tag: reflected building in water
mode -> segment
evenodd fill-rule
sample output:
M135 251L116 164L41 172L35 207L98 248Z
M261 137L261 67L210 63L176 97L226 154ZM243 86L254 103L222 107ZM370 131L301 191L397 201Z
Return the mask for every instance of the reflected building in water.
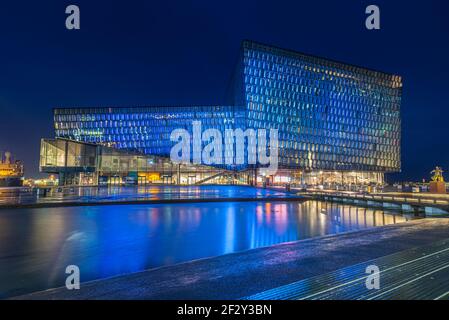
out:
M405 217L384 212L341 204L333 204L315 201L301 202L265 202L215 203L212 207L210 203L154 204L128 205L124 211L121 205L20 209L5 212L0 216L0 256L8 257L0 267L0 288L0 298L61 286L65 284L65 267L75 262L83 272L83 281L109 277L198 259L243 251L283 243L395 223L405 222Z

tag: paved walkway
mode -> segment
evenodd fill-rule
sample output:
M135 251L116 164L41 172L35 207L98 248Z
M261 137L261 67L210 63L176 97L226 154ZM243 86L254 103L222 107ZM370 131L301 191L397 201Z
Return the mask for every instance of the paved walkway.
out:
M310 239L206 259L199 260L118 277L81 284L81 289L69 291L64 288L59 288L17 297L19 299L237 299L250 296L271 289L332 272L340 269L414 248L431 245L436 242L449 238L449 219L423 219L400 224L376 228L343 234ZM346 282L342 277L341 282Z
M221 202L240 201L244 202L255 201L300 201L306 199L291 192L258 188L242 185L232 185L234 186L218 185L184 186L168 185L153 185L149 186L99 187L74 187L54 188L45 196L38 196L37 192L30 189L20 193L17 188L0 188L0 209L52 207L105 205L152 204L182 203L205 202ZM61 188L61 192L56 191Z
M407 250L328 273L269 290L246 298L248 300L304 300L308 299L317 300L354 300L358 299L369 300L408 300L413 299L426 300L449 299L449 239L426 246ZM374 265L379 268L379 289L367 289L366 282L371 282L366 271L368 267Z

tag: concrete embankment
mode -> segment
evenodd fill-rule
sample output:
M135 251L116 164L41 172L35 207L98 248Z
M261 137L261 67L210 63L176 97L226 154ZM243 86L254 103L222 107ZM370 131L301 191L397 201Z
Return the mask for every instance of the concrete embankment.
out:
M315 238L246 251L217 257L198 260L167 267L163 267L123 276L83 283L80 290L68 290L63 287L16 297L16 299L236 299L338 269L412 248L428 245L437 241L449 238L449 219L422 219L399 224L330 236Z
M140 199L132 200L103 200L81 201L46 202L23 204L0 204L0 209L42 208L61 207L95 206L110 205L124 205L147 204L166 204L189 203L209 203L232 202L297 202L310 200L300 196L278 196L274 197L240 197L218 198L205 198L183 199L158 199L144 200Z

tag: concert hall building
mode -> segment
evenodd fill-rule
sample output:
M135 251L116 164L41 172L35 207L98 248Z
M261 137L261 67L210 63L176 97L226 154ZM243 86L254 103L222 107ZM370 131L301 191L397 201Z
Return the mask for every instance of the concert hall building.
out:
M152 183L196 184L205 183L235 183L252 184L263 181L272 184L324 185L335 186L383 184L385 173L398 172L401 168L401 121L400 112L402 88L402 80L399 76L249 41L243 41L236 66L227 91L227 105L193 106L157 106L116 108L112 107L78 108L55 108L54 115L55 139L43 139L41 146L41 171L59 173L63 184ZM169 137L173 130L181 128L192 132L192 121L201 121L203 129L213 128L222 131L229 129L278 129L279 170L273 176L258 175L258 165L247 164L232 166L194 165L181 167L170 163L170 150L174 144ZM76 161L84 157L82 149L91 152L89 166ZM121 165L122 157L135 157L135 162ZM109 154L115 154L117 159L107 158ZM69 149L71 144L79 151ZM66 159L73 159L71 164Z

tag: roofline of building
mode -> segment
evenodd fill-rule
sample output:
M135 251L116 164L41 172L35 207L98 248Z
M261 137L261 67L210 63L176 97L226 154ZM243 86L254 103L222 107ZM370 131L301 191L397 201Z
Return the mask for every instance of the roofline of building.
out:
M53 138L41 138L41 141L49 140L47 141L54 140L61 140L71 142L82 144L85 144L93 146L98 146L99 144L94 143L90 142L78 141L73 139L61 137L55 137Z
M256 41L248 39L243 39L241 43L241 47L242 49L245 42L255 44L263 47L270 48L286 52L287 53L306 56L339 64L354 67L360 69L378 73L383 74L389 76L396 76L402 79L401 75L395 73L387 72L368 67L363 66L345 62L316 55L303 52L296 50L288 49L277 46Z
M222 107L229 108L233 108L237 107L233 105L217 104L208 104L210 105L204 104L206 105L156 105L134 106L128 106L130 105L124 106L70 106L52 107L53 114L55 110L78 109L128 109L133 108L131 109L144 108L195 108L193 107L199 108Z
M381 74L391 77L391 76L400 77L402 82L402 77L400 75L362 66L341 61L307 53L295 50L283 48L281 47L252 40L248 39L242 39L240 47L242 51L245 43L254 44L263 47L267 49L273 49L278 50L287 54L298 55L318 59L324 62L329 62L352 67L359 69ZM176 108L207 107L237 107L233 105L213 104L207 105L156 105L134 106L72 106L56 107L52 108L52 112L54 115L55 110L62 109L91 109L95 108L102 109L119 109L130 108L134 109L141 108ZM231 77L232 79L232 72Z

